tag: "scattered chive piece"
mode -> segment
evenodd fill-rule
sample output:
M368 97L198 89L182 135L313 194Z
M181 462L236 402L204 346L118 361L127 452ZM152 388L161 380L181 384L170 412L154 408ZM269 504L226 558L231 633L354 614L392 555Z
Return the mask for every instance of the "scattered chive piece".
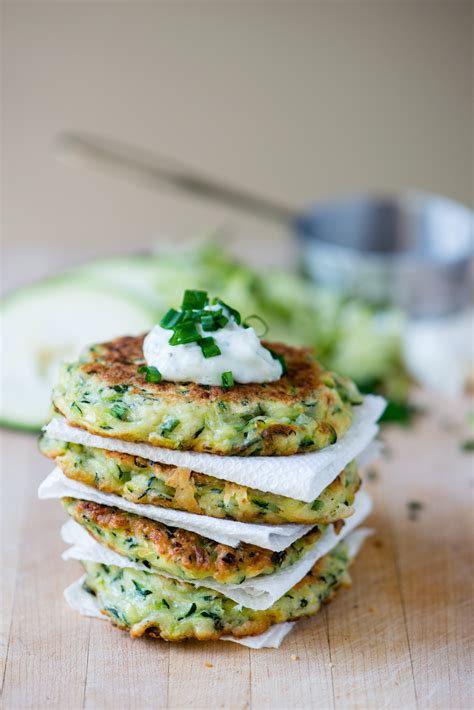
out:
M138 373L145 373L145 382L159 383L162 378L160 371L154 366L141 365L138 369Z
M241 323L241 316L239 312L228 305L219 298L217 297L212 300L213 305L219 304L220 305L227 310L234 319L239 326Z
M220 355L221 351L217 344L212 336L210 336L205 338L201 338L198 342L201 348L203 355L206 359Z
M417 500L407 501L408 516L411 521L416 521L420 512L423 508L423 504Z
M462 442L460 446L462 451L467 452L474 452L474 438L470 438L472 439L467 439L463 442Z
M173 329L178 324L181 319L182 315L180 312L175 310L176 309L171 308L162 319L159 324L162 328L167 329Z
M207 305L209 301L208 297L207 292L198 290L185 290L182 305L182 310L189 310L202 309Z
M285 357L280 354L276 352L269 348L266 348L271 354L273 358L279 361L282 367L282 375L286 374L288 370L286 364Z
M175 345L186 344L199 341L201 337L194 322L190 321L180 323L175 329L174 332L169 341L170 345Z
M227 371L223 373L222 372L221 379L222 386L225 390L230 388L234 385L234 381L233 374L231 371Z
M263 327L263 332L259 334L257 332L257 337L262 338L268 333L269 327L265 320L259 316L254 314L245 318L242 324L245 328L253 327L249 321L251 320L255 320L260 323Z

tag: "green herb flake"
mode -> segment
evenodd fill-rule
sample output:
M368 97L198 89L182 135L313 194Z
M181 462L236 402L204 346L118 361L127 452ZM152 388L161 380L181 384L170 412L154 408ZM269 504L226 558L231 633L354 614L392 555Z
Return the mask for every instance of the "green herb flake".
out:
M330 445L335 444L337 441L338 437L337 433L335 429L331 424L327 423L326 426L328 427L329 431L330 437L329 441Z
M177 324L179 323L182 318L182 314L178 311L172 308L165 314L165 315L162 319L159 324L162 328L167 329L174 329Z
M220 355L221 351L217 344L212 336L208 336L210 337L202 338L197 342L201 348L202 353L204 358L208 359Z
M379 421L386 423L393 423L403 427L410 427L413 423L414 418L418 415L422 414L422 409L419 407L407 401L401 401L389 400L387 405Z
M160 434L163 435L171 432L179 425L180 421L180 420L175 418L169 417L167 417L163 423L160 428Z
M129 410L128 406L122 402L117 402L112 405L110 412L113 416L121 420L125 420L128 414Z
M414 500L407 502L408 516L411 521L417 521L420 511L423 509L423 505L420 501Z
M199 341L201 337L194 322L190 321L188 322L181 322L175 329L169 341L169 345L181 345Z
M246 328L252 327L255 331L258 338L262 338L268 333L269 327L265 320L256 314L252 314L244 319L242 325ZM254 326L253 326L251 321L255 321L261 326L261 330L258 334Z
M136 580L132 579L132 581L135 587L138 596L144 597L145 599L148 595L152 594L152 591L148 589L144 589Z
M113 607L104 607L104 610L110 614L112 616L118 621L122 621L122 619L117 609Z
M208 296L206 291L194 290L185 290L182 305L182 310L192 310L203 309L209 302Z
M241 316L239 312L228 305L219 298L217 297L212 300L213 305L219 305L226 309L231 316L232 317L233 317L237 324L241 325Z
M76 410L82 417L83 415L83 411L75 401L73 401L70 407L70 408Z
M161 382L162 376L159 370L154 366L141 365L138 369L138 374L145 374L145 382L157 383Z
M207 313L201 316L200 321L202 327L204 331L213 331L217 330L217 323L215 318L212 312Z
M221 619L220 615L214 612L205 610L200 611L200 616L206 618L210 618L216 621L220 621Z
M474 452L474 438L470 438L463 441L460 445L460 447L462 451L467 453L472 452Z
M229 320L222 311L218 311L216 315L214 317L215 322L217 323L218 329L225 327L225 326L229 321Z
M223 373L222 372L221 379L222 387L225 389L229 389L234 385L234 381L233 374L231 371L227 371Z
M197 608L196 604L193 602L191 605L191 606L187 613L183 616L178 618L178 621L180 621L194 614Z
M126 392L129 388L129 385L125 385L118 384L120 385L116 385L112 386L112 389L116 392L122 394Z

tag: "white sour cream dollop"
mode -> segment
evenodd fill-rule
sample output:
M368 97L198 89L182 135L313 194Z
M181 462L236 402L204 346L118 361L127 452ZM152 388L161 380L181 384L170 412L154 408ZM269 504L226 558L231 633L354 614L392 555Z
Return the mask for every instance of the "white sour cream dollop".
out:
M209 385L221 385L223 372L232 372L234 382L243 383L259 383L277 381L282 375L282 365L261 343L253 328L240 326L231 316L224 328L211 332L203 331L201 325L197 323L198 332L205 338L212 335L222 354L209 358L205 358L197 342L181 345L170 345L169 340L174 332L156 325L145 338L143 348L145 360L148 366L154 366L159 370L164 380L179 382L191 382ZM217 306L207 306L205 310L215 310Z

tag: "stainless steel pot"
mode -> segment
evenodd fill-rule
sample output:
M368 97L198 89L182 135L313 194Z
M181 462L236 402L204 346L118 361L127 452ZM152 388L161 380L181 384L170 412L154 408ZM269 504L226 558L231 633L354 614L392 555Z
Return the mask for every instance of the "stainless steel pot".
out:
M318 282L348 294L361 296L372 301L397 304L415 317L437 316L455 312L465 307L472 300L474 233L474 213L466 207L446 198L422 192L407 192L396 195L361 195L316 206L297 218L295 226L301 247L303 270Z
M314 205L301 211L279 202L218 181L172 159L151 154L147 151L101 137L63 133L55 142L54 148L57 158L69 163L91 165L155 188L165 187L219 202L286 225L296 233L300 247L303 270L313 279L349 295L358 295L373 301L399 305L413 316L436 316L456 312L468 305L472 298L474 238L474 213L466 207L443 197L419 192L409 192L392 195L361 195Z

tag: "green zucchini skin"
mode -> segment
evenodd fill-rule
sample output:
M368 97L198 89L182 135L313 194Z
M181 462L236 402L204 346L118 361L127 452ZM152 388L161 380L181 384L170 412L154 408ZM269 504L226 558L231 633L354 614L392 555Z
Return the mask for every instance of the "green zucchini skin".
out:
M242 607L218 592L138 570L82 561L86 573L84 589L94 595L101 611L118 627L129 631L134 638L147 634L170 641L181 641L185 639L215 640L225 635L232 635L237 638L262 633L275 624L316 614L322 604L329 601L338 587L351 583L347 572L350 562L346 545L342 542L328 554L319 560L305 577L267 610L259 611Z
M88 276L71 274L51 277L13 290L0 299L0 331L4 333L1 376L0 426L27 432L38 432L47 420L51 397L51 390L55 382L61 361L78 357L85 343L92 342L99 337L112 337L124 328L132 332L140 332L153 325L156 319L153 309L139 297L115 286L105 284Z
M103 492L118 495L133 503L155 505L218 518L226 518L244 522L275 524L296 523L312 525L326 525L348 517L352 514L354 497L360 485L360 479L355 462L351 462L331 484L313 501L309 503L231 483L211 476L129 455L52 439L43 434L39 444L42 453L53 459L68 477L94 487Z

